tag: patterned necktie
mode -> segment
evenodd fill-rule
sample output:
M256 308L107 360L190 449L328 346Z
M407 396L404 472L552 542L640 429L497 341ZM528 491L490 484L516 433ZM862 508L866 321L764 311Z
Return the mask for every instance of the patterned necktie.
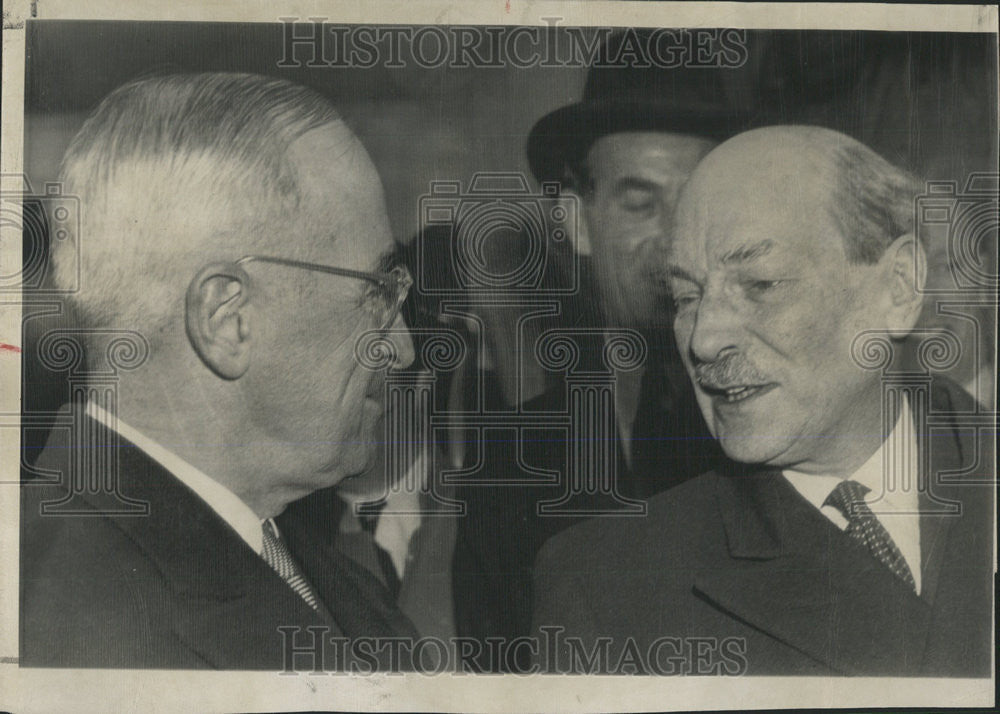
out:
M905 582L915 591L916 587L912 573L905 559L887 531L865 502L864 497L870 489L854 481L847 480L841 482L826 499L823 505L830 505L838 509L848 520L847 534L864 547L894 574Z
M298 594L315 610L319 609L318 601L315 593L309 583L304 576L287 548L278 537L270 521L266 520L262 522L263 540L263 558L289 585Z

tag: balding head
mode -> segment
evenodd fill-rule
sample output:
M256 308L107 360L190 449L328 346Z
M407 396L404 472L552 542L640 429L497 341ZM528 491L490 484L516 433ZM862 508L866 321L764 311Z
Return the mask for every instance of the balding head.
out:
M919 181L907 172L896 167L856 140L832 130L810 126L775 126L745 132L722 144L703 160L689 182L687 191L692 196L679 207L678 226L693 219L692 211L699 213L698 220L710 219L729 220L736 214L747 215L744 209L771 205L788 209L801 205L823 211L837 224L850 262L870 264L876 262L895 238L913 231L914 202L921 189ZM798 211L782 210L784 216Z
M877 374L865 371L852 361L851 347L856 337L871 330L888 330L896 337L911 329L919 314L923 256L910 228L915 183L864 146L836 132L812 127L773 127L744 133L720 145L701 162L681 195L669 261L670 286L677 308L675 335L709 428L734 460L830 474L849 474L876 450L882 425Z

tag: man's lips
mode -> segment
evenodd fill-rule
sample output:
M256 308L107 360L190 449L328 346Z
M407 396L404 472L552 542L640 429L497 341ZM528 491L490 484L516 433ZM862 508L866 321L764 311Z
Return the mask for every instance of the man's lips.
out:
M770 391L778 385L774 383L722 385L699 383L699 387L715 401L719 401L723 404L729 404L743 402L766 393Z

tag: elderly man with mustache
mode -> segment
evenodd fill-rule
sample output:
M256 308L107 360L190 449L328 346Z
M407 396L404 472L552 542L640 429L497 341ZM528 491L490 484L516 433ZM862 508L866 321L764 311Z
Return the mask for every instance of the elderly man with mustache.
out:
M859 335L880 333L897 341L913 330L921 309L925 251L915 236L913 203L921 184L855 140L824 128L777 125L746 132L720 145L701 162L682 193L666 272L677 310L673 328L706 423L732 463L652 499L647 519L598 519L565 532L548 543L537 561L535 626L550 647L539 658L549 671L571 671L597 663L603 671L689 674L990 676L993 563L992 456L988 440L956 423L954 415L973 411L970 399L953 384L936 378L926 398L883 399L882 375L851 358ZM962 486L943 476L962 472Z

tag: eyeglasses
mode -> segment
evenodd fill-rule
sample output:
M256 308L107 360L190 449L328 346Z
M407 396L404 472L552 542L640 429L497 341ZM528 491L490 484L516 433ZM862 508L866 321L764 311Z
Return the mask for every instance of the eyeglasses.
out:
M249 255L236 260L237 264L243 265L252 262L269 263L363 280L371 284L372 288L366 293L363 299L365 305L372 313L379 330L386 330L395 322L413 284L413 279L406 266L396 266L386 273L360 271L276 257L257 255Z

